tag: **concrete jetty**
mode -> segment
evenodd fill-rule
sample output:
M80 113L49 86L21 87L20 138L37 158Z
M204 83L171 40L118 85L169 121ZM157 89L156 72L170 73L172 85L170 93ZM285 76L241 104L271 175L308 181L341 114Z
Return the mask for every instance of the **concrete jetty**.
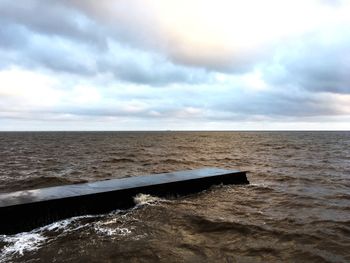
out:
M134 206L133 197L140 193L161 196L169 196L184 195L204 190L213 185L222 184L249 184L246 176L246 172L237 170L230 170L214 168L206 168L201 169L150 175L108 180L89 183L67 185L0 194L0 234L12 234L30 230L56 221L78 215L106 213L118 209L124 209Z

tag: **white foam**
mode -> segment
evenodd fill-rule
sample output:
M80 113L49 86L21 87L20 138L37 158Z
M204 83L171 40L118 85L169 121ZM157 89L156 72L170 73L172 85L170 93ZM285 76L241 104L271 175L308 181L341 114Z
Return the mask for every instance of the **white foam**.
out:
M149 205L157 203L160 201L162 201L162 199L158 197L152 196L148 194L139 194L134 197L134 201L137 206L145 205Z
M86 215L82 216L78 216L70 218L55 222L45 226L39 228L32 231L33 232L52 231L58 231L62 230L69 231L73 231L81 228L89 224L86 224L80 225L74 228L70 228L70 225L76 221L81 220L79 219L90 218L98 217L101 215Z
M53 223L40 228L41 231L47 230L50 231L56 231L66 229L75 219L76 218L71 218L69 219L63 220L56 222Z
M102 216L119 214L122 210L116 210L108 214L102 215L87 215L74 217L55 222L51 224L35 229L29 232L24 232L14 235L0 235L0 241L6 244L0 251L0 263L11 261L11 258L15 256L20 256L27 252L38 250L49 239L45 236L45 232L49 231L53 231L57 232L64 231L64 233L75 231L84 227L88 227L92 225L91 223L81 224L76 225L75 222L81 219L95 217L97 218ZM116 217L104 222L93 223L93 227L96 232L108 236L126 236L131 234L133 232L128 228L124 227L108 226L116 223ZM163 199L145 194L139 194L133 199L137 205L148 205L156 203Z
M39 249L46 239L44 236L39 233L28 232L25 232L10 236L5 236L7 235L0 236L0 240L8 244L9 245L5 245L1 251L0 262L4 262L8 260L9 257L17 255L22 255L25 253L23 252L34 251L38 249Z
M68 231L74 231L88 225L88 224L81 225L81 224L74 228L70 227L72 223L80 219L93 217L97 217L90 215L86 215L71 218L59 221L53 223L33 230L29 232L24 232L13 235L0 235L0 241L6 244L0 252L0 262L4 262L9 261L11 257L16 256L20 256L27 252L38 250L44 243L47 239L44 235L45 231L59 231L64 230L65 234Z
M94 224L94 230L99 234L105 235L108 236L116 236L114 235L122 236L126 236L132 233L130 229L125 227L118 227L115 225L117 222L118 221L117 218L110 218L109 220L105 221L99 221Z
M95 225L94 228L97 233L102 234L108 236L116 236L114 235L122 236L126 236L132 233L128 228L122 227L114 227L112 228L108 227L104 227L100 225Z

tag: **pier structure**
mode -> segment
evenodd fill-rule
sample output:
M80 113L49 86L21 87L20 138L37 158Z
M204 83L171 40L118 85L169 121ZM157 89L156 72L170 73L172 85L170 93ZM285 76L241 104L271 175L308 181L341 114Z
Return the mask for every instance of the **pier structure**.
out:
M226 184L249 184L245 171L211 168L201 169L149 175L107 180L87 183L67 185L0 194L0 234L12 234L30 230L53 222L75 216L91 214L97 214L106 213L118 209L125 209L134 206L134 197L141 193L164 197L170 196L184 195L208 189L211 185Z

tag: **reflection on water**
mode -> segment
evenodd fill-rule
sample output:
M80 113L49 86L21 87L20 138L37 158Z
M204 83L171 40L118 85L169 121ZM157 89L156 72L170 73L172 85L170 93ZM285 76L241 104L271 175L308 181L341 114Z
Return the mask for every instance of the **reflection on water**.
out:
M28 233L9 236L0 236L1 261L15 261L73 262L80 261L111 262L148 262L152 261L185 262L350 262L350 238L350 133L346 132L156 132L142 133L112 132L86 133L69 132L65 133L0 133L0 192L4 192L73 183L198 168L209 166L225 168L237 168L250 171L248 175L251 186L217 186L201 193L179 198L165 199L144 195L134 197L138 204L134 209L118 211L105 215L79 217L61 221Z

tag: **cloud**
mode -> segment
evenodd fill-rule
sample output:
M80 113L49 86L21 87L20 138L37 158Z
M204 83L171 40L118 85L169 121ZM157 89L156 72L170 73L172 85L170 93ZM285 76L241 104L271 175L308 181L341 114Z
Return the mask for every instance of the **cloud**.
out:
M350 72L350 57L346 54L350 54L350 30L343 28L329 28L316 35L308 35L303 37L302 41L293 41L280 48L275 54L271 61L264 65L264 76L267 81L282 88L288 86L294 85L309 91L318 92L343 93L346 94L350 93L350 75L347 73Z
M0 21L8 25L17 26L27 29L29 31L52 37L63 37L76 40L82 43L95 44L102 48L105 48L106 40L106 32L103 31L103 26L97 24L79 11L62 4L61 1L54 1L48 2L36 0L28 0L24 6L22 3L5 0L0 2Z
M92 21L87 18L85 20L90 21L87 26L89 30L84 27L80 28L79 17L70 17L71 13L75 14L77 12L64 12L67 8L60 7L54 12L45 10L54 7L43 6L43 12L48 16L37 19L31 16L39 5L39 1L30 1L29 5L23 10L18 6L13 6L9 3L3 11L6 15L1 18L2 22L0 33L0 46L4 50L0 50L1 61L0 65L4 68L13 65L20 65L27 68L41 68L53 71L87 76L112 73L117 80L160 86L164 84L178 82L194 83L209 80L208 74L204 69L188 67L174 64L163 55L125 45L112 38L100 37L100 29L104 26L98 26ZM54 21L61 16L69 21L61 27L60 21ZM90 24L94 26L92 32ZM47 20L51 21L47 26Z
M123 0L116 3L105 0L97 2L92 0L84 1L67 1L72 6L90 18L110 29L114 33L113 37L124 43L140 48L152 49L165 54L172 62L219 71L240 72L250 70L258 60L262 60L273 53L278 46L283 45L306 34L322 31L324 27L343 25L349 24L350 20L347 15L350 9L350 5L343 1L321 1L317 0L303 1L299 0L283 2L275 0L262 1L250 0L244 2L235 0L203 1L197 0L187 1L183 0L177 1L157 0L153 1Z
M92 123L81 127L93 127L104 121L111 121L110 127L154 127L219 127L250 123L251 127L260 127L257 123L280 123L335 122L344 123L350 115L350 57L350 21L349 17L350 5L345 1L310 0L280 1L275 0L259 1L212 1L122 0L115 2L104 0L98 1L50 1L28 0L25 5L12 1L0 1L0 118L9 127L21 127L20 122L41 124L50 122L47 127L70 127L67 122Z
M45 43L47 49L53 49L51 53L64 53L59 58L51 59L47 51L42 60L44 66L71 71L81 68L84 75L92 72L78 62L83 60L79 57L75 58L77 51L88 53L83 56L99 65L98 57L109 55L112 44L141 53L157 54L173 64L195 68L202 68L209 71L230 72L239 74L252 70L257 63L262 63L271 56L281 47L307 34L318 34L325 27L330 27L334 30L339 30L339 25L347 26L350 22L346 15L350 7L342 2L337 3L326 1L291 1L284 3L274 0L264 2L249 0L244 3L240 1L185 1L155 1L123 0L116 3L104 0L98 2L89 0L85 1L53 1L47 2L36 0L29 0L25 7L12 1L2 1L0 16L4 26L3 31L8 32L10 26L17 31L15 35L21 36L19 40L6 34L3 43L11 42L16 49L19 41L28 44L32 50L36 48L29 34L35 34L51 43L50 47ZM40 61L37 52L32 51L35 59ZM145 76L136 78L137 81L149 79ZM121 72L128 80L130 73L127 69L128 74ZM39 43L37 49L44 52L42 47ZM76 46L72 48L64 50L68 46ZM331 4L333 8L325 8ZM40 16L34 15L40 11ZM61 41L65 47L60 46ZM23 52L22 57L28 53ZM141 64L136 70L142 68ZM25 35L24 30L28 31Z

